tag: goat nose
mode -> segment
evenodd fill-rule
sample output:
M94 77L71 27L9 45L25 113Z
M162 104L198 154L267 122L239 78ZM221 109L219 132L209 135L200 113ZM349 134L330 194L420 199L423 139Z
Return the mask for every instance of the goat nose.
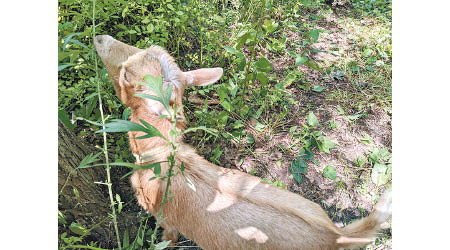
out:
M101 36L96 36L96 38L97 42L101 44L103 40Z

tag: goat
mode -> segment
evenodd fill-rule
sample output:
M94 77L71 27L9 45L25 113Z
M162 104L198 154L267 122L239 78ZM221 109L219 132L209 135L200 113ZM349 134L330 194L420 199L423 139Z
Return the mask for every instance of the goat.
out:
M197 243L202 249L300 249L305 250L353 248L363 246L373 241L376 232L391 215L391 191L386 192L379 201L369 216L341 228L335 225L319 205L291 192L263 183L261 179L236 170L219 167L207 161L196 153L189 145L182 143L181 138L175 157L177 164L184 163L185 168L184 173L195 185L196 191L187 187L185 179L181 174L173 177L170 190L174 197L163 206L163 240L177 241L178 232ZM131 109L131 121L138 123L141 119L156 127L166 138L172 125L169 120L159 118L165 111L161 104L154 101L136 97L135 93L153 94L148 88L138 84L145 75L162 76L166 88L170 83L173 87L172 103L177 107L181 107L182 97L186 86L206 86L219 80L223 72L222 68L207 68L182 72L169 54L159 46L152 46L144 51L121 43L109 36L96 36L95 46L115 86L116 93L121 101ZM140 170L133 173L131 180L139 205L156 217L162 199L166 181L159 179L148 180L155 176L152 170ZM164 140L156 137L136 140L143 132L129 132L130 149L137 158L136 164L140 164L166 161L170 151ZM177 129L183 130L187 124L181 109L180 120L177 124ZM161 177L166 174L168 167L167 163L161 163Z

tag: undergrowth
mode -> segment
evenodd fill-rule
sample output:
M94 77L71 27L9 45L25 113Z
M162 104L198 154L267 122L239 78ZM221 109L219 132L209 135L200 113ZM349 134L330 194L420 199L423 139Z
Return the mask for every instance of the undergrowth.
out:
M108 34L123 42L141 48L156 44L168 49L183 71L205 67L224 67L224 74L219 83L201 88L188 88L183 101L189 127L205 127L215 129L217 136L200 129L192 132L187 140L199 148L213 148L203 154L215 164L221 164L224 158L223 148L231 146L239 148L244 154L253 154L259 138L269 141L276 133L287 132L290 138L290 146L278 146L284 154L293 154L297 157L289 163L290 177L300 185L310 164L319 164L317 159L321 153L331 154L337 143L326 135L325 128L334 129L339 125L333 120L320 122L313 110L304 107L296 95L299 91L308 95L322 95L326 100L336 103L340 113L352 120L365 119L368 111L376 104L391 113L391 78L392 64L391 1L371 0L352 0L349 5L355 17L342 19L342 27L353 36L355 53L350 56L342 54L339 50L323 51L314 48L320 37L327 36L330 31L315 25L325 20L324 14L332 13L332 9L321 0L280 1L268 0L223 1L179 0L137 0L133 1L115 0L96 2L89 0L59 0L58 13L58 117L71 131L93 144L104 145L103 152L113 151L114 157L111 162L134 162L124 133L104 134L94 133L102 129L98 125L117 119L127 120L131 112L117 98L104 66L97 67L97 58L92 39L94 34ZM378 185L384 185L389 181L392 168L389 152L374 147L372 151L355 162L356 166L373 168L372 181ZM146 246L155 249L163 249L166 244L157 245L156 239L157 229L149 228L146 217L141 220L137 235L130 241L128 233L115 230L119 249L141 249ZM100 249L97 242L86 242L82 239L91 231L74 222L67 222L61 214L59 224L68 228L73 235L65 233L60 236L60 249ZM312 71L324 75L335 81L348 81L352 89L331 88L311 81L307 74ZM110 188L113 184L108 175L105 183L108 187L112 211L110 217L114 221L123 204L120 196L114 194ZM340 57L340 61L318 63L313 58L319 53L334 53ZM337 176L336 167L330 164L323 170L323 176L339 184L343 181ZM293 126L293 110L302 110L305 115L305 124ZM263 179L268 183L286 189L286 183L276 177ZM370 26L358 21L362 18L373 18L377 21ZM150 237L152 242L146 243L145 239ZM251 174L257 175L257 171L252 169ZM97 158L87 159L93 163Z

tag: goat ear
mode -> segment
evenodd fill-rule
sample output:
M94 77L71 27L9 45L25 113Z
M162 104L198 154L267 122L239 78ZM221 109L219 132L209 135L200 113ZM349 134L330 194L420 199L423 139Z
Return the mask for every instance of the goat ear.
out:
M118 84L119 88L120 94L118 94L119 99L126 105L128 106L128 96L130 91L130 87L132 87L132 85L128 80L126 74L127 74L126 69L127 68L122 67L119 74ZM133 90L135 89L133 88L132 88Z
M187 86L206 86L214 83L220 79L223 73L223 69L218 67L219 68L204 68L190 71L184 72L183 73L185 77Z

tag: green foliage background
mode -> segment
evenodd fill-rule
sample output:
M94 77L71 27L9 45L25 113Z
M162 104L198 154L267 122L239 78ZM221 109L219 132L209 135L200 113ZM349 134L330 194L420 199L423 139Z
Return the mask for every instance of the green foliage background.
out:
M160 0L106 0L96 2L95 20L96 34L107 34L125 43L141 48L146 48L153 44L165 47L184 71L205 67L224 67L224 74L218 83L207 87L187 89L184 102L186 114L190 127L200 126L214 129L219 136L215 136L202 130L198 130L191 134L189 140L197 145L208 143L239 144L251 152L255 143L254 135L249 130L259 133L271 129L275 132L284 128L293 118L291 111L299 107L299 99L286 89L296 88L307 93L323 93L327 88L317 85L312 86L298 67L304 65L336 80L346 77L357 86L369 81L374 86L363 99L356 94L336 91L331 93L328 98L344 106L346 110L357 110L356 114L347 116L352 120L364 118L366 109L374 102L389 110L391 105L390 76L385 76L386 72L390 72L392 56L390 34L383 34L382 40L368 42L359 47L360 60L345 61L341 64L319 64L310 58L322 52L312 47L320 37L328 34L328 30L322 30L311 24L324 19L323 15L332 12L323 0L263 0ZM97 92L95 61L96 53L92 39L92 0L59 0L58 15L58 118L70 129L90 142L101 142L101 137L93 132L101 128L81 119L101 123ZM323 127L313 112L307 112L305 126L298 130L296 125L289 129L290 136L298 141L301 149L289 166L295 180L301 183L309 162L319 165L313 152L330 153L336 144L320 131ZM100 63L101 90L104 110L108 120L129 118L130 110L123 106L115 94L104 67ZM391 0L353 0L347 5L355 15L372 18L384 22L391 22ZM361 167L367 162L377 168L371 179L381 183L389 182L391 168L390 157L375 157L380 151L375 151L361 160ZM114 161L133 161L125 134L109 134L108 143L116 152ZM218 165L223 152L218 145L207 157ZM286 63L282 72L274 70L274 61L279 58L289 58L293 63ZM336 168L328 165L323 175L332 180L336 179ZM205 102L197 107L186 98L192 95L198 97ZM285 184L277 179L273 181L265 179L268 183L285 188ZM299 38L294 42L286 38L294 32ZM219 105L208 105L208 100L218 100ZM344 110L338 105L340 114L344 115ZM377 68L379 61L387 63ZM280 147L283 152L290 151Z

